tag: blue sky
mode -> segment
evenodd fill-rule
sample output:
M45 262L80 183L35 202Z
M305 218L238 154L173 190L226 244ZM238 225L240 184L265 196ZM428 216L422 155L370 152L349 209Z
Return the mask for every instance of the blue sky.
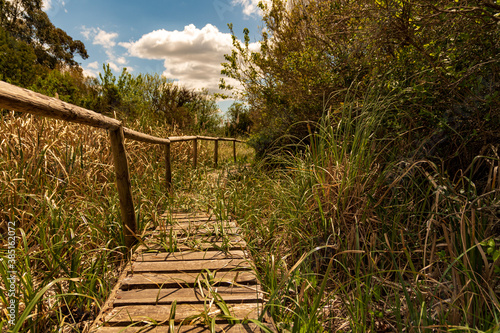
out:
M143 0L139 1L119 0L44 0L44 8L54 25L62 29L75 39L81 40L86 46L89 56L86 60L78 59L86 74L95 76L102 71L103 63L108 63L117 76L125 66L132 74L147 73L159 73L176 80L190 88L197 89L206 88L213 92L217 91L223 54L231 52L231 39L227 24L232 23L237 36L242 40L244 28L249 28L255 48L262 29L261 14L257 6L258 0ZM220 103L222 109L226 108L230 102ZM228 83L236 83L226 79Z

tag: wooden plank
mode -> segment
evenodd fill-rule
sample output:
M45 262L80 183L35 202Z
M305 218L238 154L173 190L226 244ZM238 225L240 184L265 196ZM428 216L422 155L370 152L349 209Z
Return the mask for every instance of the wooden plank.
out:
M141 327L105 327L101 328L96 332L101 333L172 333L167 325L163 327L153 327L149 328ZM237 324L233 325L229 324L216 324L215 331L217 333L245 333L262 332L261 328L255 324L251 323L249 324ZM174 332L179 333L208 333L213 331L207 326L194 326L184 325L179 327L175 325ZM275 331L270 324L264 325L268 327L271 332Z
M242 259L215 259L213 260L201 260L179 261L170 261L148 262L132 262L132 266L129 271L133 273L152 272L198 272L204 269L213 270L237 270L250 269L251 266L248 260Z
M171 212L172 216L177 217L185 217L202 216L208 216L210 215L204 212ZM168 213L166 213L162 215L168 215Z
M124 142L123 130L120 126L117 130L109 130L109 135L112 151L114 164L116 183L119 198L121 213L123 231L125 238L125 245L129 248L133 245L136 240L135 238L136 228L136 219L132 194L127 157Z
M140 132L135 131L127 128L124 128L124 134L125 138L130 139L137 141L154 144L169 144L171 140L150 135Z
M218 164L218 152L219 142L219 138L216 138L218 139L214 141L214 167L217 168Z
M220 297L227 303L253 303L262 301L263 296L260 290L260 286L236 287L231 287L221 286L219 287L213 287L213 293L209 290L197 288L173 288L151 289L118 290L113 305L114 307L128 305L154 305L171 304L175 301L179 304L203 304L212 300L215 296Z
M243 240L240 236L232 234L224 234L222 233L218 235L215 235L212 233L205 235L204 234L186 235L182 237L177 237L177 242L183 242L187 245L192 244L209 243L213 243L221 241L225 241L229 243L236 243L243 242Z
M198 155L198 141L199 140L195 139L192 144L193 162L193 167L195 168L197 167Z
M214 235L213 233L205 235L201 234L197 234L194 232L184 234L182 237L172 237L176 234L173 234L170 238L170 233L167 233L159 236L158 239L150 243L164 243L168 245L172 242L176 245L196 246L205 243L214 243L223 242L235 244L238 243L244 243L243 239L240 236L232 234L224 234Z
M228 227L237 227L237 225L234 221L224 221L175 221L171 223L165 225L164 229L168 231L171 228L178 229L195 228L207 228L211 229Z
M230 236L234 237L240 234L241 228L237 227L206 226L188 227L184 228L179 226L175 227L169 227L165 230L157 231L153 231L149 236L156 237L160 237L167 238L175 236L178 238L192 237L210 237L208 236L221 237Z
M243 241L239 242L226 242L220 241L208 242L204 242L192 240L189 244L185 243L167 244L149 244L148 251L176 252L194 250L205 251L210 250L231 251L246 248L247 243Z
M211 217L207 215L205 216L180 216L176 217L174 216L170 217L169 215L165 215L165 214L161 217L170 218L175 222L194 221L206 221L210 220L212 221L216 221L215 217L213 216Z
M236 148L236 141L233 141L233 151L234 163L238 162L237 161Z
M165 167L165 178L166 188L168 192L172 190L172 178L171 157L171 148L170 143L168 143L164 145L164 149Z
M141 253L136 256L135 261L139 262L144 261L182 261L196 260L223 259L244 259L246 255L245 251L241 250L235 250L228 253L220 251L195 251L173 252L159 252L149 253L145 252Z
M208 140L213 141L218 139L215 137L202 136L198 136L198 139L204 140Z
M249 270L250 271L223 271L211 272L211 277L206 272L178 273L174 273L170 272L165 274L159 273L147 273L130 275L122 279L121 289L126 290L144 288L159 288L194 287L198 282L205 281L209 281L214 285L246 285L255 284L258 282L254 272Z
M167 224L178 225L188 225L193 224L197 225L201 224L205 224L209 225L214 224L221 225L234 224L235 222L231 220L216 220L215 218L204 217L200 218L190 218L174 219Z
M114 130L118 129L121 125L120 121L86 109L67 103L55 98L50 97L0 81L0 108L4 108L20 112L24 112L67 121L75 123L78 123L100 128Z
M175 136L167 138L172 142L180 142L189 141L197 139L197 136Z
M143 306L126 306L116 307L107 314L104 320L106 326L113 326L115 325L126 326L135 322L168 322L170 318L172 309L171 305L145 305ZM215 303L210 304L181 304L177 305L171 319L178 323L192 316L192 321L196 320L195 316L206 316L210 318L217 318L216 322L223 323L227 323L227 319L220 317L225 314L219 309ZM230 314L235 318L241 320L258 318L262 305L258 303L246 303L242 304L227 304Z

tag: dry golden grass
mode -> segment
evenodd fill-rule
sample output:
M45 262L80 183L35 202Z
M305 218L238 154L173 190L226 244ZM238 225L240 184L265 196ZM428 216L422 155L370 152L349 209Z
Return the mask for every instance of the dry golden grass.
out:
M25 318L21 331L40 330L47 332L57 331L63 328L72 332L83 330L96 314L114 282L120 265L126 257L119 213L117 192L114 182L114 171L108 136L106 131L86 126L50 119L4 112L0 120L0 228L3 236L7 230L7 222L15 222L17 239L16 250L16 270L20 278L17 294L19 303L18 318L29 303L36 302L31 317ZM160 216L172 202L165 188L165 164L162 146L125 140L139 230L156 226ZM191 169L191 143L172 143L172 155L174 179ZM148 129L136 122L128 122L128 127L162 137L183 135L178 129L152 124ZM213 160L213 147L204 144L198 150L200 164ZM4 291L8 283L8 267L3 260L0 265L0 286ZM34 296L50 283L59 278L64 279L54 285L37 301ZM8 300L3 293L0 299L0 311L6 311ZM4 260L7 255L7 246L3 245L0 254ZM58 296L65 293L73 295Z

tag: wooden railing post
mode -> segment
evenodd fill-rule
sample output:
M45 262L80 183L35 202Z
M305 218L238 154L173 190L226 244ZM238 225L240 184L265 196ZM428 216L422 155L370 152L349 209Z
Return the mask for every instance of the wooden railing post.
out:
M195 168L197 167L198 151L198 139L194 139L193 142L193 149L192 147L193 153L193 167Z
M116 182L119 197L122 219L122 223L126 246L129 248L135 243L136 224L136 220L132 195L128 164L124 143L123 127L121 126L117 129L110 129L109 134L115 170Z
M233 149L234 163L238 162L237 161L236 150L236 140L233 140Z
M172 183L171 162L171 148L170 143L166 143L164 146L165 164L166 172L165 177L166 181L166 185L167 191L171 191L172 189Z
M217 168L218 164L218 152L219 140L218 138L214 140L214 167Z

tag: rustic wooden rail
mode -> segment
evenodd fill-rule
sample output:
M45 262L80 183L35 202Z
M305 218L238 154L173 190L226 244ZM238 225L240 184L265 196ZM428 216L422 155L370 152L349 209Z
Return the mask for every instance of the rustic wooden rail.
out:
M90 110L67 103L55 98L50 97L0 81L0 109L3 108L62 120L108 130L113 157L116 177L116 184L118 192L126 245L130 247L135 241L136 227L136 221L126 150L124 144L125 138L152 144L163 145L166 169L165 180L167 192L171 190L172 171L170 147L172 142L180 142L193 141L193 166L197 165L198 140L214 140L214 163L217 167L218 159L218 141L233 141L233 155L236 162L236 142L245 142L232 138L218 138L202 136L178 136L163 138L149 135L129 129L123 126L122 122L116 119L108 117Z

